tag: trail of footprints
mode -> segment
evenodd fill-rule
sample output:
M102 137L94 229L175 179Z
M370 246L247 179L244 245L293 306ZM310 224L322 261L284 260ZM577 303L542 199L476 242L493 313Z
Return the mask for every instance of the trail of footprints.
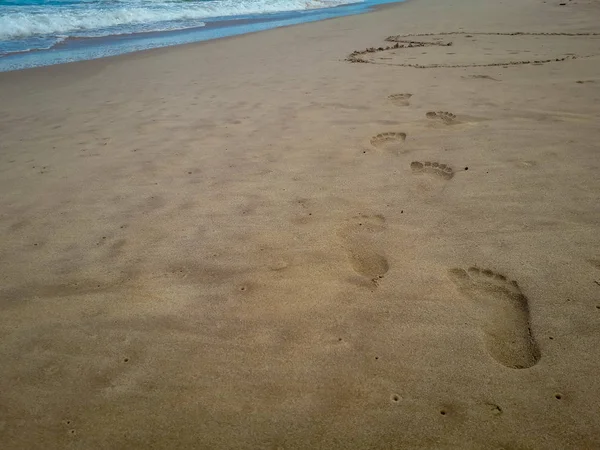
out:
M456 268L448 270L449 277L463 296L469 300L474 319L481 330L485 348L492 358L506 367L516 369L525 369L533 366L540 360L540 351L531 330L528 300L521 290L516 281L508 280L505 276L487 269L472 267L467 269ZM357 218L357 222L340 233L345 243L351 266L357 274L368 279L376 286L378 282L389 270L389 264L382 251L376 248L374 242L377 236L385 227L385 219L381 216L368 216L364 215ZM447 181L454 177L455 172L448 164L431 161L412 161L409 166L413 175L429 175ZM406 140L406 132L385 132L373 136L370 141L374 147L393 151L397 154ZM425 114L427 119L439 121L447 125L458 123L456 115L446 111L430 111ZM392 94L387 98L396 106L408 106L412 94Z

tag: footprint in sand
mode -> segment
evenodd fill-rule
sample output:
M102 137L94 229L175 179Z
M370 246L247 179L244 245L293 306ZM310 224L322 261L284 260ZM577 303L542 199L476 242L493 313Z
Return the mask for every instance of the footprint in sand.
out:
M460 293L471 300L480 318L480 324L483 332L486 349L495 360L509 368L522 369L531 367L537 363L540 358L539 350L530 328L528 301L520 289L516 281L510 281L503 275L487 270L472 267L467 270L456 268L449 271L450 278L456 285Z
M600 259L588 259L589 263L593 265L595 267L599 269L600 269Z
M389 95L388 97L393 104L397 106L407 106L411 103L409 101L412 96L412 94L408 93L400 93L402 94L397 94Z
M358 241L348 245L348 250L351 264L354 270L359 274L369 278L374 282L388 272L389 268L389 264L386 258L372 249L368 244L362 243Z
M359 215L351 224L338 233L343 240L348 254L351 265L355 272L360 275L368 278L375 284L389 269L389 264L382 251L376 248L375 241L377 237L385 228L385 218L380 215L368 216L370 215Z
M385 132L372 137L370 141L373 146L380 149L385 150L397 155L403 146L407 136L406 133L400 132Z
M434 175L440 177L444 179L449 180L454 176L454 172L452 168L447 165L436 162L431 162L427 161L425 162L413 161L410 166L413 174L423 174L425 173Z
M442 121L444 124L449 125L457 123L456 116L452 113L443 111L433 112L435 111L430 111L426 113L426 117L429 119Z

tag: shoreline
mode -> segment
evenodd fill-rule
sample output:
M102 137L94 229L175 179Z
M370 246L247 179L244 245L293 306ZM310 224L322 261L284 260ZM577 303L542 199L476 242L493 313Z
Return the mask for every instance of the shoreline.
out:
M209 449L498 448L600 448L598 330L600 263L599 165L600 35L542 35L538 33L597 33L600 5L579 0L564 5L533 0L419 0L384 6L372 12L237 36L86 61L0 73L0 410L0 438L6 449L138 449L205 448Z
M71 67L76 65L97 64L101 66L113 62L125 62L128 58L132 58L150 56L158 56L167 52L174 50L191 48L208 44L218 41L223 41L242 38L246 36L276 31L282 29L290 29L306 25L337 20L358 15L369 14L375 13L389 8L394 9L415 0L400 0L391 3L376 5L369 10L358 14L347 16L341 16L318 20L314 22L305 22L296 24L281 26L264 30L245 32L240 34L221 37L200 41L191 42L162 47L144 49L126 53L92 59L69 62L4 71L0 71L0 79L5 76L9 77L13 74L19 77L26 72L44 72L48 70L62 70L71 71Z
M38 67L42 67L108 58L156 49L175 47L265 31L367 13L375 11L380 7L394 6L406 0L384 0L388 3L372 4L351 3L328 8L303 11L288 11L241 19L223 17L218 20L206 20L203 26L178 29L92 37L70 37L47 48L11 52L0 56L0 73L32 69ZM151 47L137 49L145 41L154 39L159 39L161 43L147 44ZM126 47L121 46L113 47L119 42L126 43ZM64 56L55 56L56 52L64 53ZM78 50L74 45L85 44ZM20 65L25 67L10 68ZM43 63L45 59L52 62ZM27 62L28 56L32 61Z

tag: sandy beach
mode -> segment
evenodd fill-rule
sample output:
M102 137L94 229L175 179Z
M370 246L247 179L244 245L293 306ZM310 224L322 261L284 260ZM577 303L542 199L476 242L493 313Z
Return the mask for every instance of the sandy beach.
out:
M596 0L412 0L365 14L207 42L0 75L0 445L5 449L600 449L600 3Z

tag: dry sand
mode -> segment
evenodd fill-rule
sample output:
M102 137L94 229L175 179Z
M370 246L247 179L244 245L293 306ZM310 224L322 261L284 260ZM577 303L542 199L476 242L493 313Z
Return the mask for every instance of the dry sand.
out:
M210 42L42 69L0 74L0 441L3 449L339 448L600 449L600 34L599 2L548 0L416 0L367 14ZM354 54L367 64L344 61L353 51L397 45L401 48Z

